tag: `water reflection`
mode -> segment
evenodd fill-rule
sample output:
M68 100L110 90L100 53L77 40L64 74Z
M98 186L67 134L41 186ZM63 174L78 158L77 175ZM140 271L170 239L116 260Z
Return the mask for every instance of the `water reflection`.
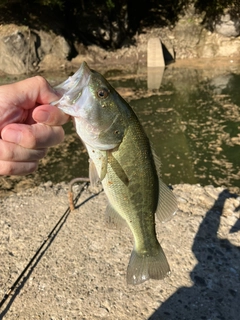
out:
M131 105L143 124L156 152L160 156L162 164L162 177L166 183L176 184L181 183L199 183L203 185L213 184L215 186L223 185L235 191L240 187L239 159L240 153L240 119L239 115L240 97L240 68L233 71L226 70L182 69L172 67L166 67L160 88L148 90L147 71L139 75L125 75L120 72L109 72L105 75L111 83ZM86 176L88 169L88 157L70 122L65 126L66 138L64 143L50 150L47 157L43 160L35 174L26 177L0 178L0 189L10 190L18 186L22 187L50 180L54 182L68 181L77 176ZM63 74L56 76L48 74L47 79L53 84L59 83L69 75ZM11 79L7 82L15 81Z
M165 67L165 66L163 67L148 67L147 70L147 88L150 90L159 89L161 85L163 78Z

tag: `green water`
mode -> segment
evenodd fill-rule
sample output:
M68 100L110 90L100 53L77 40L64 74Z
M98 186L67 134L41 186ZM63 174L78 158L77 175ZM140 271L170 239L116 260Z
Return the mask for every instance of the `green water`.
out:
M138 115L162 162L162 177L168 183L199 183L203 185L213 184L215 186L240 187L240 76L237 71L220 73L214 76L210 73L203 70L190 70L169 70L165 72L161 88L149 96L131 100L130 103ZM147 87L143 80L142 87Z
M161 171L163 180L167 183L175 184L184 183L220 186L224 185L229 188L240 188L240 68L218 70L214 69L210 70L198 69L181 69L172 67L165 70L160 89L148 90L147 85L147 73L143 72L139 75L125 75L118 72L109 72L105 75L109 81L124 97L130 104L138 116L148 135L157 154L160 158L162 163ZM54 182L68 181L75 177L88 175L88 157L81 143L74 132L73 126L69 123L65 125L66 137L65 142L61 145L51 149L48 154L48 159L44 159L35 174L27 176L35 184L50 180ZM51 76L50 82L55 84L54 76ZM61 81L68 76L63 75Z

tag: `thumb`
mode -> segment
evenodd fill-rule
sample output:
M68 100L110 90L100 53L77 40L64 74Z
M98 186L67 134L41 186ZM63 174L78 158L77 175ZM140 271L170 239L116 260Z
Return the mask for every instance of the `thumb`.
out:
M36 76L23 80L7 86L5 87L9 86L9 90L15 98L16 94L18 97L17 106L24 109L29 109L33 108L37 104L48 104L59 99L59 96L54 89L50 85L45 78L39 76Z
M69 115L67 115L62 111L55 106L49 105L42 105L35 108L32 114L32 116L35 121L39 123L42 123L53 126L59 126L65 124L70 119Z

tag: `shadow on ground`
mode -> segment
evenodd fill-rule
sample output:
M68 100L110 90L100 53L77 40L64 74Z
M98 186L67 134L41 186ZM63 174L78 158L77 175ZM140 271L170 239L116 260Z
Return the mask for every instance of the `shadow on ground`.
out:
M198 261L198 263L192 271L190 275L193 282L193 287L181 287L150 316L149 320L227 320L235 320L240 318L240 276L238 267L240 262L240 246L234 246L226 239L222 239L218 238L218 231L225 201L230 198L236 198L237 195L230 193L225 189L219 196L212 207L207 213L200 226L193 243L192 249ZM229 232L239 232L240 228L238 222Z

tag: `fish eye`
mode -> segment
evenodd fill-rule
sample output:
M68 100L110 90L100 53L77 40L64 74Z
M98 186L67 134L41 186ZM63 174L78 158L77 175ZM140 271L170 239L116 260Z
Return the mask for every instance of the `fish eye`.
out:
M107 98L109 94L109 90L105 88L102 88L97 91L97 96L102 99L103 99Z

